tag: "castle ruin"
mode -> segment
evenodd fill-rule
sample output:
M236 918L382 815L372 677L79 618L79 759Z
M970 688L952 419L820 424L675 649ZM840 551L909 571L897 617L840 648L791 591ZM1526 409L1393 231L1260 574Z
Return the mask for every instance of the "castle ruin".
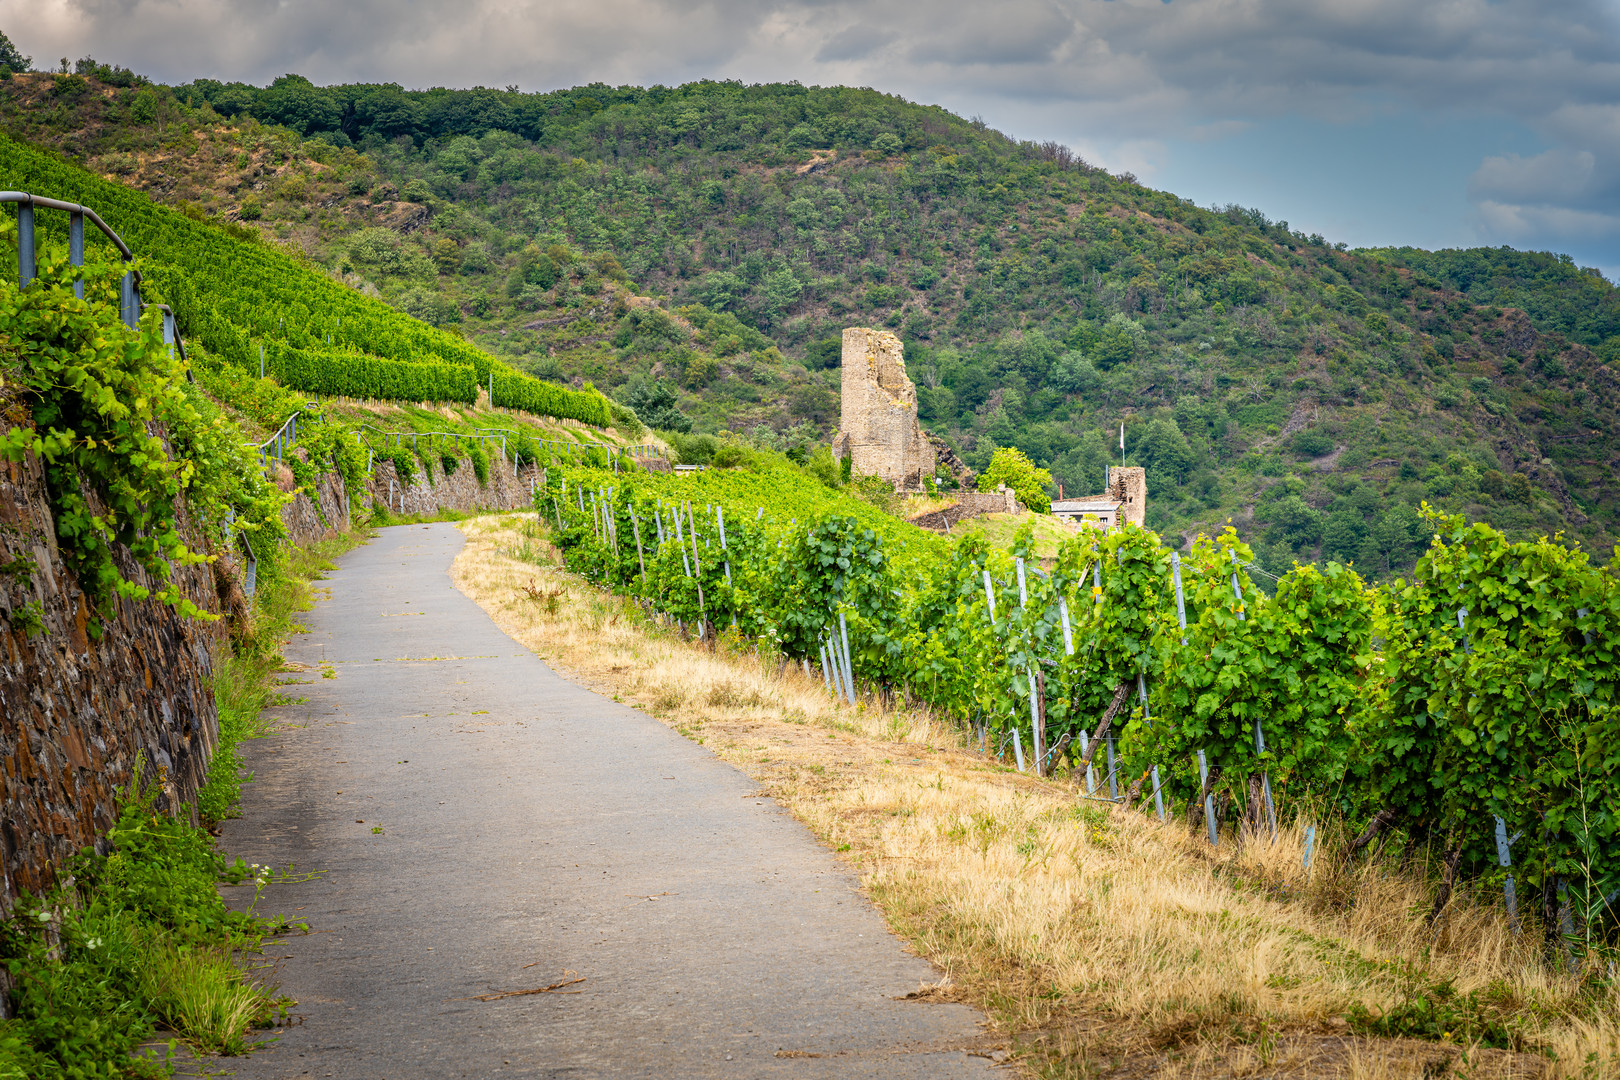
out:
M847 328L842 336L841 429L833 441L833 453L840 459L849 458L853 475L880 476L892 482L897 491L921 491L936 471L937 457L931 441L919 426L916 388L905 371L902 342L892 332L868 328Z
M1051 508L1052 514L1081 526L1096 527L1106 531L1127 523L1142 527L1145 523L1146 494L1145 469L1139 467L1109 466L1106 492L1101 495L1054 501Z

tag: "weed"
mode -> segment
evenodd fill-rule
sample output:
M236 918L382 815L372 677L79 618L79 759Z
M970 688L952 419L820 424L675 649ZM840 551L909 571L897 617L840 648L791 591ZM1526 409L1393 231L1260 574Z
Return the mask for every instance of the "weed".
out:
M0 1028L0 1078L8 1069L26 1076L152 1075L159 1066L135 1057L134 1051L162 1022L199 1049L230 1053L245 1050L244 1036L253 1024L268 1022L279 1007L271 989L249 982L232 957L257 951L275 925L226 907L215 884L268 881L268 872L237 861L227 864L204 831L154 811L157 785L143 786L140 768L129 786L119 793L120 815L106 836L108 855L87 848L68 865L71 892L60 888L43 897L21 896L0 931L0 959L15 978L15 1022Z
M520 586L519 590L526 599L534 604L549 617L556 617L560 609L565 593L561 585L548 588L537 586L532 577L528 586Z
M45 628L42 603L36 600L20 605L11 612L9 620L12 627L22 632L25 636L32 637L42 632Z

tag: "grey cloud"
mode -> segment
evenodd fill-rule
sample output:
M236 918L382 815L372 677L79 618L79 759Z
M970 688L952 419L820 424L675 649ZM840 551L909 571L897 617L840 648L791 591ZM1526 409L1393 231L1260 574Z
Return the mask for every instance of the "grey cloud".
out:
M1500 242L1536 245L1551 241L1559 243L1605 241L1620 237L1620 214L1545 204L1512 204L1486 200L1476 203L1476 226L1484 238Z
M1074 22L1056 8L1046 5L1008 3L991 6L965 5L954 14L931 20L939 28L923 35L911 52L912 58L926 64L972 65L985 64L1005 65L1049 63L1074 30Z
M0 21L23 50L37 57L93 54L175 82L202 75L263 81L292 70L322 82L389 79L410 86L515 83L532 90L590 81L672 83L704 76L868 85L969 112L1061 119L1066 129L1115 148L1211 138L1269 118L1298 114L1330 123L1408 109L1497 116L1543 135L1547 153L1483 159L1469 188L1482 228L1494 235L1582 227L1583 214L1606 214L1620 205L1620 31L1615 6L1605 0L1202 0L974 0L463 0L0 0Z
M864 59L876 51L892 43L898 35L894 31L878 30L859 24L850 27L829 39L814 56L818 62L832 62Z
M1545 200L1568 202L1580 199L1592 183L1597 159L1589 150L1553 149L1530 157L1508 155L1487 157L1469 181L1469 196L1477 201L1508 202L1516 203L1528 200Z

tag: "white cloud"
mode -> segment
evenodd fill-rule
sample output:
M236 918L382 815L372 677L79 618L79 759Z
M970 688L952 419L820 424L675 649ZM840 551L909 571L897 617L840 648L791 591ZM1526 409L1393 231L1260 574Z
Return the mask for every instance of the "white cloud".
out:
M1535 245L1539 241L1550 239L1568 242L1620 237L1620 213L1581 210L1555 205L1507 204L1484 199L1476 204L1479 228L1483 236L1503 242Z
M1591 151L1562 148L1547 151L1531 157L1524 157L1514 154L1487 157L1470 179L1469 194L1476 202L1540 200L1570 201L1582 198L1592 182L1597 159Z

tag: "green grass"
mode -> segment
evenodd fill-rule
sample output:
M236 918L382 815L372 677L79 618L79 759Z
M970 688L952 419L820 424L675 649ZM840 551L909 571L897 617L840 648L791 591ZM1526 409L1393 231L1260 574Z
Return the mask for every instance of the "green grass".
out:
M17 981L12 999L16 1020L0 1029L0 1077L98 1077L163 1075L163 1064L138 1056L137 1049L163 1027L199 1051L242 1053L249 1030L274 1022L283 1006L272 985L251 980L232 958L260 952L265 937L287 927L226 907L216 883L262 885L269 879L239 860L229 864L205 831L153 810L158 786L144 783L139 771L119 796L119 818L107 836L109 853L103 857L88 849L72 861L62 883L44 897L19 896L9 920L0 926L0 956Z
M228 948L180 944L166 938L145 942L139 975L139 989L153 1015L198 1051L233 1056L247 1053L246 1033L276 1012L281 1003L273 991L249 975Z

